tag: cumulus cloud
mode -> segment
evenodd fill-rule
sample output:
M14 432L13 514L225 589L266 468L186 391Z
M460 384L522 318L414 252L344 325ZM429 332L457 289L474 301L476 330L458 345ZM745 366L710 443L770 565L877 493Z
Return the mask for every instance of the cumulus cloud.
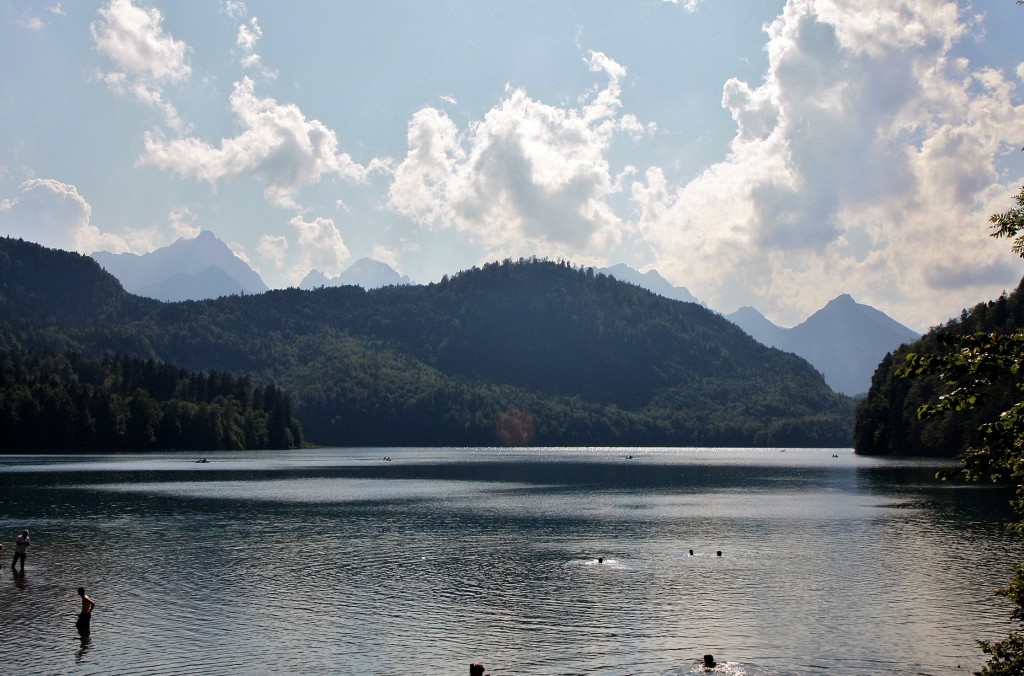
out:
M298 231L298 243L300 260L290 275L290 281L297 284L311 269L316 269L330 276L336 276L342 272L351 255L343 240L342 236L332 219L318 217L308 222L301 216L295 216L288 223Z
M621 181L611 170L605 155L616 136L643 130L634 116L621 114L621 81L627 73L623 67L602 53L590 52L585 60L591 71L603 73L609 80L605 87L585 95L577 108L560 108L531 99L523 89L508 89L502 101L463 131L444 112L430 106L415 113L408 126L408 154L395 170L389 193L389 207L428 228L455 228L486 249L488 257L566 251L606 253L621 241L624 225L607 200L621 189Z
M112 0L99 10L100 18L91 24L91 32L96 48L112 62L115 70L98 73L98 78L116 92L131 95L140 101L161 110L169 127L181 131L183 124L174 106L165 100L163 94L164 86L181 82L189 78L191 70L187 57L189 49L185 43L175 39L163 30L161 13L156 8L148 9L135 6L131 0Z
M286 256L289 248L286 236L263 234L260 238L256 248L257 254L262 258L271 262L275 268L280 270L284 267Z
M33 178L22 183L14 197L0 200L0 233L38 243L48 247L72 250L87 254L101 249L120 253L129 249L125 241L116 235L105 233L90 223L91 206L78 192L76 187L53 179L43 179Z
M733 78L724 85L722 103L737 123L727 158L680 187L668 184L662 171L654 167L632 186L631 195L640 214L638 228L659 256L653 266L716 307L754 303L769 314L789 308L794 314L782 319L798 319L822 305L822 294L854 293L858 300L883 306L916 297L921 306L900 312L910 321L922 321L934 311L931 300L969 306L985 295L949 299L951 282L1013 284L1020 267L1007 261L1006 247L986 237L987 214L1005 209L1021 178L1003 175L999 159L1024 140L1024 106L1017 104L1016 83L992 69L978 69L952 55L953 45L970 30L954 3L938 1L789 0L780 16L766 28L769 65L764 80L755 86Z
M353 161L348 154L339 151L336 133L318 120L308 120L296 105L279 103L273 98L256 97L254 81L247 77L235 84L230 100L231 108L243 130L237 137L222 139L217 147L195 137L167 139L156 133L146 132L144 140L144 151L138 162L172 172L183 177L192 177L209 182L213 187L220 181L250 176L259 178L264 184L264 194L271 203L284 207L298 209L296 197L301 188L328 175L354 181L362 181L381 166L381 161L375 159L367 168Z

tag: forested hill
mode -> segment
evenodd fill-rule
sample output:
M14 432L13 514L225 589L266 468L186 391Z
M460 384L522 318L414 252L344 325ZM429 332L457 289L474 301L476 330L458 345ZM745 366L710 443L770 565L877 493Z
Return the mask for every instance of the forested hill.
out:
M855 425L855 449L857 453L869 455L887 455L958 456L969 446L980 442L981 436L977 428L981 423L993 420L1016 399L1007 383L993 383L989 390L989 396L974 409L921 419L917 415L918 407L926 403L933 403L944 390L935 376L907 379L896 376L896 370L904 365L907 353L941 353L938 336L943 333L963 335L994 332L1010 333L1024 328L1024 279L1021 284L1010 294L963 311L960 317L932 330L916 342L903 346L894 353L886 356L875 372L868 395L857 407Z
M134 317L154 306L154 302L127 294L115 277L102 270L95 260L87 256L47 248L11 238L0 238L0 321L72 324L101 323L125 317Z
M487 445L497 443L548 445L847 445L851 440L852 402L832 392L813 368L797 357L760 345L728 321L695 304L672 301L589 270L539 259L485 265L426 286L390 287L369 291L356 287L293 289L195 302L159 303L104 291L112 280L100 270L61 271L60 283L75 291L76 317L88 312L88 288L103 306L118 310L97 312L93 323L64 320L65 293L57 287L37 288L24 276L4 275L0 303L22 303L29 293L37 307L30 317L6 317L0 335L0 346L80 352L86 355L121 354L166 362L185 369L227 372L283 387L291 394L306 439L326 445ZM15 240L0 240L0 251L16 270L27 259L52 271L33 269L32 280L56 279L65 261L77 257Z

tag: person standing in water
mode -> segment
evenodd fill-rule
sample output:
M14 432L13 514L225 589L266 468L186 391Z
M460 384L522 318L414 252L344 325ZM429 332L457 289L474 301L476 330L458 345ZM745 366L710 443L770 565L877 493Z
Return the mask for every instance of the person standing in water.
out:
M25 529L16 539L15 546L15 551L11 567L13 572L17 574L16 565L20 559L21 564L20 574L24 576L24 568L27 549L30 545L29 530Z
M79 587L77 591L82 601L82 607L76 623L76 627L81 635L88 635L91 631L90 624L92 611L96 605L85 592L84 587Z

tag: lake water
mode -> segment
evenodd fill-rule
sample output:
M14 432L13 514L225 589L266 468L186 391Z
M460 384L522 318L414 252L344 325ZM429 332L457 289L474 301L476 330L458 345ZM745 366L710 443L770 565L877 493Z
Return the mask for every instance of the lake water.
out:
M492 676L575 674L702 674L701 656L712 652L719 662L715 674L967 674L984 660L973 640L999 638L1010 629L1008 602L991 594L1024 556L1020 543L1001 528L1010 495L1005 489L940 484L932 478L941 461L869 459L845 450L641 449L327 449L311 451L209 454L210 464L196 464L196 454L116 456L0 456L0 541L5 545L0 583L0 671L15 674L231 674L236 673L467 674L470 662L484 662ZM82 642L74 629L80 584L96 602L92 636ZM32 541L24 578L11 576L12 540L27 527Z

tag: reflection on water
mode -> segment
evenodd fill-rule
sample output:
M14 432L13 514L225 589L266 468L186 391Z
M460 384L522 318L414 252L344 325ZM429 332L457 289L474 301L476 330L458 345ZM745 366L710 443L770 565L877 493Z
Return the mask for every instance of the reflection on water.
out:
M16 533L28 527L33 536L24 579L0 572L0 666L12 673L466 673L469 662L484 662L490 674L704 674L702 655L715 654L715 674L964 673L982 661L973 639L998 637L1009 629L1007 603L989 592L1008 578L1020 546L1000 529L1010 495L998 488L939 485L928 461L881 461L833 451L660 449L523 451L428 449L329 450L207 456L213 462L198 465L190 455L0 457L0 534L9 553ZM75 630L81 584L97 603L91 636L83 642Z

